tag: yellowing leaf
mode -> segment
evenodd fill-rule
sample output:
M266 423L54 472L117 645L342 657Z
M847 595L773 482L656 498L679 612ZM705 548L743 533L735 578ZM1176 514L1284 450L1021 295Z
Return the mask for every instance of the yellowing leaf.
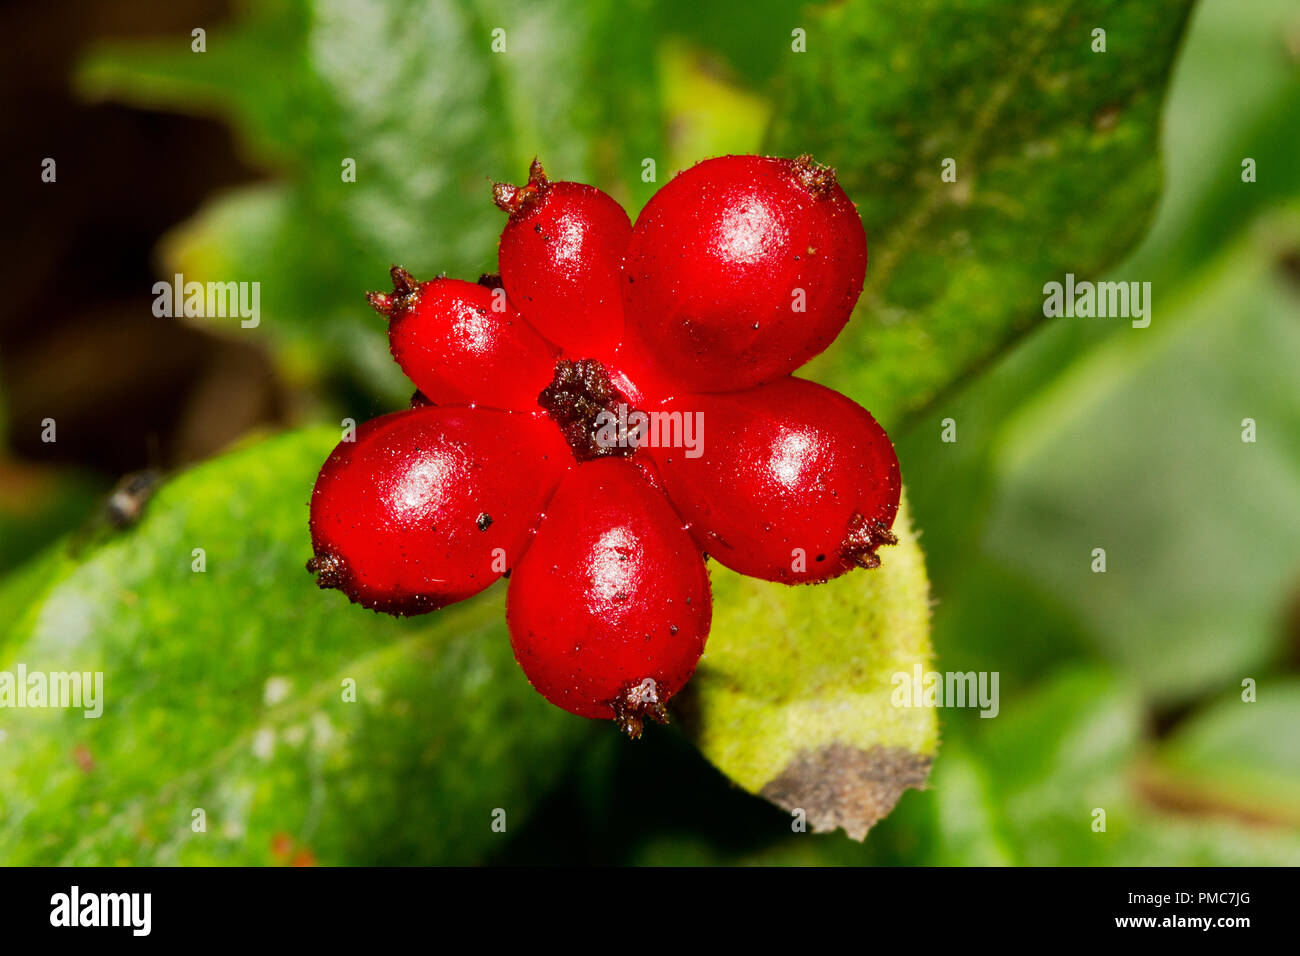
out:
M895 706L896 675L930 670L929 589L921 550L905 504L894 527L900 544L884 550L880 569L853 572L821 585L792 587L748 578L713 565L714 621L706 652L690 685L685 710L688 726L707 758L748 791L764 796L788 810L802 809L814 832L842 827L857 840L892 808L906 788L923 786L938 745L937 713L930 707Z

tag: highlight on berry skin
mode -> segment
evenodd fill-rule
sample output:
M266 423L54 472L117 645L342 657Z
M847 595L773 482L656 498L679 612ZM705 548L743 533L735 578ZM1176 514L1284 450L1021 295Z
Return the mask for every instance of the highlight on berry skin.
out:
M496 272L471 279L420 278L397 264L389 269L390 290L365 294L386 325L391 354L414 388L409 407L373 419L340 442L321 468L310 502L311 571L318 585L376 612L407 616L437 611L507 578L506 617L512 648L523 674L548 701L578 716L612 721L630 739L669 719L670 707L705 653L713 609L707 559L738 572L784 585L820 583L846 573L866 573L887 561L902 489L899 463L885 430L853 399L791 373L830 345L848 320L864 283L868 245L858 212L829 167L804 157L724 156L699 162L664 184L633 222L613 197L590 185L553 179L535 158L523 184L496 183L484 204L505 213ZM643 423L678 423L699 422L695 444L646 440ZM622 422L612 443L599 430Z

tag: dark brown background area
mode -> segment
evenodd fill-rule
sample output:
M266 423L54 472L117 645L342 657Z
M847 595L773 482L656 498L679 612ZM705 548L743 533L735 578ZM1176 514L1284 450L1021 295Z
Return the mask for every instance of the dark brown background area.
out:
M8 2L0 7L0 30L6 54L0 61L0 128L6 145L0 167L5 195L5 225L0 253L0 402L10 455L27 462L75 465L110 478L147 465L170 468L213 454L253 426L283 420L286 402L267 358L255 347L152 313L153 283L162 277L153 249L165 231L192 215L215 192L268 175L248 165L227 127L215 121L79 100L71 85L77 62L88 47L108 39L172 37L187 44L193 27L214 28L231 16L229 2L182 0L164 5L129 2ZM57 443L41 442L41 421L49 417L57 422ZM57 160L57 182L41 181L43 158Z

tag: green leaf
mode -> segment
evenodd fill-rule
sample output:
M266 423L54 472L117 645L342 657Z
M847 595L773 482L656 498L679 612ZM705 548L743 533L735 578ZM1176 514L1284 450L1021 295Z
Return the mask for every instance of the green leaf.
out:
M871 253L865 288L854 318L835 346L807 369L811 376L846 391L889 427L922 408L1042 319L1043 284L1071 272L1082 279L1117 259L1142 235L1161 184L1156 142L1160 103L1191 0L1076 0L1072 2L955 4L942 0L899 4L883 0L850 0L809 19L806 53L790 53L769 147L782 154L808 152L837 168L841 183L862 214ZM1107 33L1107 52L1093 53L1091 31L1101 26ZM956 182L941 181L942 162L956 161Z
M1167 183L1156 220L1128 267L1160 288L1210 263L1227 243L1237 241L1240 231L1265 212L1300 194L1300 165L1293 160L1300 152L1300 78L1293 46L1282 39L1294 31L1295 4L1290 0L1252 0L1240 4L1202 3L1197 6L1174 75L1161 129ZM1254 182L1243 181L1243 161L1249 157L1256 165Z
M1149 783L1163 799L1176 805L1274 823L1288 823L1300 829L1300 704L1300 680L1290 679L1263 679L1258 682L1256 699L1247 703L1238 692L1188 719L1162 744L1153 761Z
M668 144L667 162L660 165L659 176L664 182L679 170L688 168L706 156L758 153L771 108L769 101L719 75L716 62L706 53L678 41L665 42L661 54L664 108L673 116Z
M1300 398L1293 358L1300 353L1300 327L1295 322L1300 296L1277 262L1300 244L1300 209L1263 220L1220 256L1199 282L1156 302L1151 328L1116 335L1079 361L1004 426L997 455L999 498L984 539L987 551L1060 600L1085 626L1091 640L1161 701L1183 700L1236 683L1281 653L1280 603L1296 582L1294 543L1300 536ZM1106 551L1106 573L1093 573L1093 549ZM1243 441L1247 417L1255 422L1255 442Z
M930 670L928 585L922 554L904 504L894 529L901 542L885 551L881 568L869 572L855 571L822 585L793 587L761 581L713 566L714 620L706 652L686 694L688 728L705 755L735 782L789 810L802 809L815 833L841 828L860 841L875 822L887 814L907 788L923 786L939 742L935 709L894 705L895 675Z
M190 53L187 38L160 45L104 48L85 65L80 81L84 92L150 106L211 112L234 120L254 158L281 171L281 185L240 192L208 209L164 244L166 266L193 281L260 281L262 325L237 334L264 336L290 352L290 368L315 377L341 366L392 400L406 388L387 355L385 337L361 295L385 282L388 265L397 261L423 277L445 272L470 279L495 270L495 245L504 217L491 203L491 180L521 180L533 155L541 156L553 177L598 182L635 210L656 187L641 181L641 158L662 156L659 93L648 2L562 0L542 5L516 0L411 0L363 6L343 0L274 0L250 5L232 30L211 32L205 54ZM344 160L356 162L356 182L343 181ZM494 30L504 30L504 52L493 52Z
M935 840L930 848L932 864L946 866L1002 866L1016 863L1016 854L1004 830L996 786L986 765L962 745L945 747L944 760L938 764L932 783Z
M11 864L258 864L310 859L323 863L461 863L478 861L506 838L492 829L494 810L504 810L508 828L521 822L590 725L556 710L532 690L512 660L499 589L436 615L401 621L361 610L337 593L319 594L302 565L308 555L307 506L316 469L338 437L332 429L315 429L257 444L184 474L160 490L138 527L73 555L55 549L8 581L0 593L8 613L0 637L0 668L9 672L103 672L103 716L87 720L80 709L0 709L0 858ZM205 551L206 571L192 571L195 548ZM206 815L205 831L192 830L194 810ZM355 703L344 699L349 681L355 681Z
M665 34L685 40L695 47L707 51L714 74L726 73L754 87L766 87L789 49L791 30L804 19L798 5L785 0L751 0L746 4L744 17L737 16L734 8L726 4L702 4L692 0L657 0L655 7L658 29Z
M1061 672L1026 698L1004 708L1003 715L981 727L974 746L995 785L995 804L1019 862L1029 865L1294 865L1300 861L1300 827L1265 828L1222 816L1180 812L1151 801L1138 784L1144 751L1144 717L1135 685L1099 669L1075 668Z

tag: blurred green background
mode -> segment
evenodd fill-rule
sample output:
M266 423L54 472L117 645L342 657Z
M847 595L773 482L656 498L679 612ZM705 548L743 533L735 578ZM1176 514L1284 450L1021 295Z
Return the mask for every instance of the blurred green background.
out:
M274 1L254 4L93 5L8 9L5 123L25 147L6 159L14 212L2 265L12 295L0 327L0 391L6 449L0 455L0 669L21 660L106 667L116 719L0 711L0 862L847 864L1300 864L1300 37L1300 12L1291 0L844 3L831 7L597 0L370 3ZM801 373L838 387L873 411L895 438L932 586L935 667L1000 673L1000 715L940 710L940 746L927 789L909 792L864 841L791 832L789 815L734 785L699 753L691 723L631 745L532 696L508 656L499 587L428 622L392 622L317 596L304 572L306 494L340 421L397 408L410 394L359 294L383 285L388 264L470 278L493 269L500 217L488 200L491 180L519 180L536 154L554 177L597 183L635 212L674 171L713 154L811 152L834 167L863 216L871 250L866 291L845 336ZM153 318L151 282L171 276L261 281L261 325ZM1152 282L1152 322L1041 318L1042 285L1065 276ZM148 465L174 472L138 529L117 535L98 516L119 475ZM348 676L380 691L347 719L323 706ZM208 807L214 839L196 840L188 807ZM46 57L54 24L75 23L67 49ZM59 156L58 190L37 179L42 156ZM191 547L204 547L211 570L192 574ZM39 441L44 417L59 421L58 443ZM493 807L509 809L505 834L488 827ZM939 180L946 157L956 159L957 183ZM193 27L206 28L206 52L191 50ZM356 183L340 180L343 159L356 160ZM1092 572L1094 548L1106 549L1106 573Z

